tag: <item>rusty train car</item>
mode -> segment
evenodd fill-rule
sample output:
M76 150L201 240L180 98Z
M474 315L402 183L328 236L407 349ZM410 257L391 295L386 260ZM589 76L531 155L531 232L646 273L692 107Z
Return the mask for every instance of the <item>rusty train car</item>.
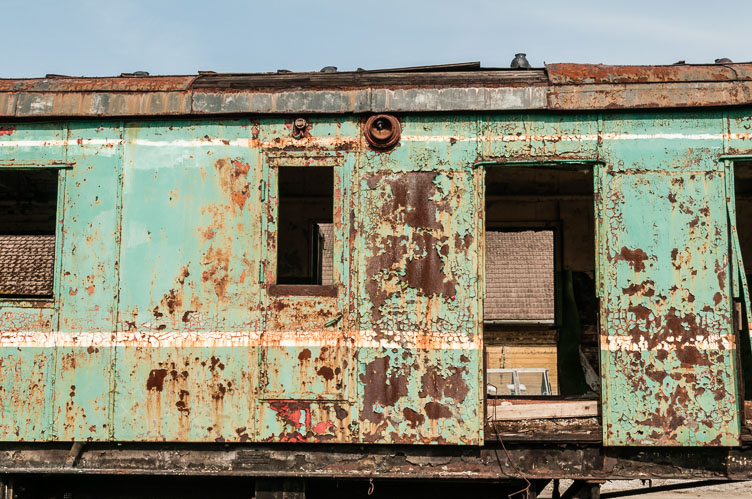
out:
M526 480L529 495L542 480L573 478L584 488L607 478L657 477L752 478L752 439L744 417L752 389L747 276L752 260L752 64L625 66L555 64L535 69L485 69L476 64L348 72L150 76L137 73L105 78L48 77L0 81L0 467L6 492L28 474L167 474L248 476L273 491L274 483L315 478L427 479L503 481Z

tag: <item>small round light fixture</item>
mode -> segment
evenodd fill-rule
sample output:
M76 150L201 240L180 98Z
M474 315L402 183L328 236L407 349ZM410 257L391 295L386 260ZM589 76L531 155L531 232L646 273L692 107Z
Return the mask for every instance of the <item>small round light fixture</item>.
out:
M392 148L399 142L401 135L401 127L398 119L393 116L385 114L380 114L369 117L364 126L364 135L369 144L374 148L383 150Z
M308 122L305 118L299 117L293 121L292 130L292 134L293 138L299 139L305 137L308 126Z

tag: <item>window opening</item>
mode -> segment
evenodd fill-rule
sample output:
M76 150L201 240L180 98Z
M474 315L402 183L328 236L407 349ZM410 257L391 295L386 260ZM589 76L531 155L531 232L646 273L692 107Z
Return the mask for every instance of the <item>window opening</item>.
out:
M331 285L333 281L333 211L334 173L332 167L279 167L278 172L278 233L277 256L277 284Z
M53 289L57 196L58 170L41 169L0 169L0 298L17 298L52 299Z
M486 377L488 398L503 397L599 396L598 304L595 295L595 236L593 174L590 166L524 167L497 165L485 169L485 269L484 338L486 349Z

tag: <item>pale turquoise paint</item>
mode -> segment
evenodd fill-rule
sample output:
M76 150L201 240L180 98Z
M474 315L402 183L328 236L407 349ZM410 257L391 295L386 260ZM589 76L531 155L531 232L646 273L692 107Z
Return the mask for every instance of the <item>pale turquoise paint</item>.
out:
M652 280L656 291L682 314L694 313L708 321L720 336L730 335L729 289L718 284L714 264L729 265L723 172L715 160L723 151L722 132L749 129L743 112L731 113L729 121L714 111L614 114L562 114L406 115L402 133L421 140L405 141L387 155L364 149L359 117L310 118L312 135L332 140L315 154L343 157L336 168L341 190L342 231L335 246L341 289L334 308L345 316L335 329L343 336L382 325L401 330L450 330L470 340L479 336L481 287L477 240L482 230L482 197L475 162L502 159L601 159L599 224L601 292L610 314L604 322L604 334L623 334L618 317L631 318L628 308L638 303L661 315L666 311L652 299L624 297L623 288L639 282L628 263L612 259L623 246L643 249L649 257L639 281ZM190 331L260 331L275 321L260 308L272 302L261 285L262 263L274 257L262 227L275 231L275 219L262 221L264 203L274 203L274 177L268 165L270 157L297 154L231 145L233 140L289 140L287 119L173 120L122 123L114 121L14 125L15 133L0 140L74 140L68 147L0 148L0 166L37 167L67 164L62 204L65 242L59 241L62 271L57 277L55 307L40 311L49 321L46 331L127 331L130 327ZM337 441L481 443L483 435L481 351L362 348L348 353L352 360L342 388L329 387L306 370L287 369L302 351L298 348L198 347L168 348L119 346L115 348L5 348L2 352L2 439L55 440L192 441L286 439L323 421L332 422L325 432ZM675 353L662 360L652 350L603 353L605 437L608 445L732 445L739 439L735 351L713 352L712 366L681 366ZM421 171L437 171L433 201L449 203L441 219L452 249L441 261L457 284L454 300L425 296L409 286L386 300L389 315L376 325L366 287L368 257L384 250L378 238L393 233L412 239L425 228L391 227L373 215L393 194L385 182L368 183L374 174L397 176ZM404 392L393 406L365 405L367 365L388 356L387 378L405 376ZM467 387L466 397L426 394L422 379L428 368L444 378L457 373ZM650 414L665 415L674 394L684 389L689 397L673 404L688 418L672 430L645 421ZM241 210L225 182L236 170L233 159L249 167L244 181L250 190ZM707 206L708 219L694 235L687 229L694 216L670 208L669 192L694 211ZM294 422L282 421L273 405L278 398L308 404L307 413L294 412ZM687 250L692 262L678 271L672 266L671 249ZM425 405L434 402L450 409L451 417L427 418ZM167 369L161 392L146 386L153 370ZM367 411L388 416L385 426L377 431L363 416ZM475 237L464 254L457 250L453 235ZM227 266L212 273L218 247L227 251ZM106 146L87 143L86 139L118 140L122 135L124 145ZM747 139L729 139L733 151L750 151ZM179 292L180 304L169 314L164 298ZM692 303L670 290L675 283L694 295ZM221 271L228 278L220 295L212 276ZM645 377L649 368L670 374L660 382ZM608 139L609 134L641 134L640 140ZM0 313L24 311L7 302L0 302ZM409 421L407 408L424 417L420 424ZM684 179L684 188L672 191L671 179ZM487 142L483 139L505 136L526 139ZM206 145L184 147L183 142L207 139ZM32 320L21 330L45 330ZM404 269L395 268L384 281L403 274ZM556 142L546 137L560 134L570 138ZM711 394L722 386L720 401ZM3 332L13 328L1 319ZM645 380L634 390L634 379Z
M604 138L603 147L606 168L601 169L599 213L602 221L599 231L602 327L605 335L645 340L633 353L622 349L610 351L602 344L604 442L608 445L738 445L740 427L734 343L731 329L728 230L723 167L717 160L723 149L721 113L691 113L612 115L604 117L603 133L643 135L640 141ZM727 342L725 348L701 346L693 351L690 339L681 339L678 327L689 327L696 322L701 332ZM623 259L623 249L645 251L644 271ZM627 294L628 286L645 286L651 293ZM667 351L651 342L658 339L672 343Z

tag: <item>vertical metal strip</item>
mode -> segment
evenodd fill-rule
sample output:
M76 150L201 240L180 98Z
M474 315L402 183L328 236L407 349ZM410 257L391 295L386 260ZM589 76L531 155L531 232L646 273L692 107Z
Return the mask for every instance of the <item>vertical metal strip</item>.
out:
M601 199L603 190L601 187L601 176L606 173L605 163L595 163L593 167L594 229L595 256L596 260L594 268L595 290L597 300L601 297L601 272L600 243L602 235L602 225L603 217L601 211ZM602 113L598 113L597 118L597 124L596 159L603 160L601 150L604 122Z
M65 231L65 200L67 169L58 169L56 211L55 246L53 278L53 314L51 322L51 327L55 340L51 350L45 349L47 354L52 356L50 368L47 372L46 381L49 407L54 408L50 412L46 432L48 440L58 440L55 431L55 418L56 376L59 353L57 338L60 336L62 280L63 266L62 260ZM65 122L65 137L70 140L70 127ZM68 161L66 145L64 158Z
M740 255L738 255L738 249L734 241L737 233L735 203L734 177L733 162L724 159L724 181L727 212L730 234L730 256L732 297L736 298L740 298L740 291L738 274L739 272L738 259Z
M124 121L119 122L120 140L118 147L118 159L116 180L117 184L116 193L116 216L115 241L117 257L113 271L113 280L115 288L114 305L113 307L111 329L112 340L109 384L110 388L108 396L108 436L111 441L116 439L115 417L116 405L118 358L118 337L121 290L120 277L121 279L122 244L123 196L125 169L125 128Z
M476 192L476 209L478 214L476 232L476 238L478 251L476 252L478 260L476 264L478 269L477 290L477 323L476 334L480 335L478 390L478 397L481 414L479 428L479 441L484 441L485 423L487 415L486 386L486 372L484 330L483 324L486 293L486 268L485 263L486 246L485 241L486 215L485 211L486 201L486 168L481 166L475 169L474 175Z

